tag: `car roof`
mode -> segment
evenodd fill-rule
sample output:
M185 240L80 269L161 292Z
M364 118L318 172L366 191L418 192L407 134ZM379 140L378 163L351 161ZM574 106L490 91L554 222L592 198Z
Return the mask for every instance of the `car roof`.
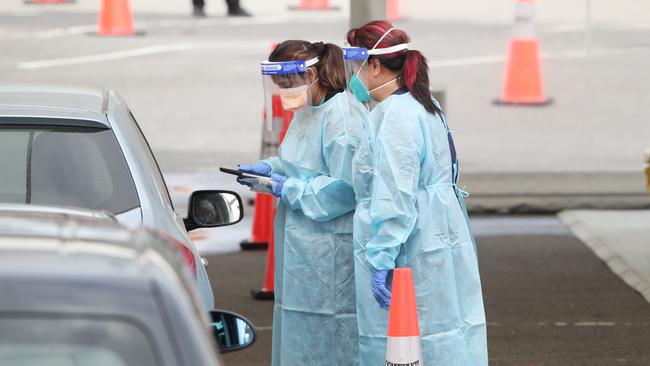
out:
M112 215L99 211L95 211L78 208L73 208L12 204L0 204L0 237L6 236L35 237L48 237L52 239L58 239L63 242L67 240L107 240L114 242L113 238L119 238L122 243L128 246L132 233L128 229L118 224ZM62 235L72 226L83 226L85 230L73 234Z
M15 283L22 279L34 284L33 279L40 279L35 283L65 284L70 280L94 283L106 288L112 287L117 291L125 285L148 288L152 282L169 283L169 276L179 278L171 281L179 284L178 279L188 291L192 275L184 263L181 254L174 246L180 244L165 236L144 228L131 230L115 221L102 217L78 215L61 212L26 211L22 212L0 211L0 289L3 283ZM0 300L0 309L4 306Z
M115 273L109 268L117 262L124 262L126 267L132 267L130 271L138 278L143 270L152 264L150 253L157 252L172 262L172 266L180 267L182 260L174 247L181 243L172 243L170 238L145 228L131 230L116 221L100 215L79 215L83 210L77 212L71 211L52 212L32 210L16 211L0 211L0 277L4 269L9 268L7 257L26 257L34 255L50 258L46 260L53 264L67 261L71 256L84 261L91 260L96 263L105 263L108 267L99 266L89 270L100 276L104 269L109 276Z
M22 214L37 215L45 213L58 214L70 216L75 216L97 218L102 218L116 221L115 217L111 212L100 210L92 210L75 207L70 207L50 206L30 204L22 204L0 203L0 214L4 213L11 214Z
M49 125L83 127L110 128L106 113L111 92L90 88L55 86L46 86L11 84L0 84L0 124L10 124Z

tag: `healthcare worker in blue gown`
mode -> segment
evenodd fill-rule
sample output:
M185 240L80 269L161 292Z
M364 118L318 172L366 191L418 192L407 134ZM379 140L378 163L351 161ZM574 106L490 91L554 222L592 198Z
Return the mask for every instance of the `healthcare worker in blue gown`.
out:
M366 48L369 55L365 67L350 80L349 89L362 101L373 100L377 103L370 112L367 129L353 161L353 183L358 203L354 219L355 269L360 350L359 361L362 366L383 365L385 355L388 313L391 296L391 271L397 267L412 267L414 279L424 365L465 366L488 366L486 324L476 251L463 202L464 192L457 187L458 165L453 141L439 105L430 97L427 62L420 52L409 49L407 34L384 21L375 21L348 32L347 41L352 46Z
M249 165L239 165L240 171L270 176L273 183L266 185L266 191L280 198L274 223L275 241L275 300L273 326L272 364L276 366L313 365L355 365L358 351L355 297L352 222L356 202L351 180L351 161L360 140L363 128L361 119L351 119L348 97L345 91L346 78L344 73L341 49L337 45L300 41L286 41L279 44L271 54L268 62L262 64L263 75L271 74L273 84L284 108L295 113L278 152L278 156Z

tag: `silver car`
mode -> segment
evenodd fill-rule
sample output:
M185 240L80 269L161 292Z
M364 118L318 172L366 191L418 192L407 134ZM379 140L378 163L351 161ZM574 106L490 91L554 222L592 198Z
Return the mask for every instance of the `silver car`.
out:
M214 311L208 316L202 307L192 274L184 262L175 240L162 238L145 227L132 231L113 221L110 216L79 210L52 210L36 206L32 209L0 205L0 366L46 365L51 366L143 366L220 365L215 344L223 351L239 349L251 345L256 338L252 324L238 315L223 311Z
M203 261L189 237L188 230L206 226L189 219L184 219L176 214L164 180L154 156L143 134L123 99L114 92L91 89L10 85L0 85L0 202L75 207L106 211L114 215L118 221L132 228L144 225L167 234L184 244L188 260L193 268L204 305L208 310L214 308L214 298Z

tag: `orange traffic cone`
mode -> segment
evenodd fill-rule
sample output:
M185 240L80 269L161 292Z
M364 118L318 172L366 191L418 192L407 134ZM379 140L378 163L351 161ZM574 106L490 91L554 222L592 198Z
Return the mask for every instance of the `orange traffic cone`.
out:
M273 238L274 200L272 196L258 193L255 197L254 204L255 204L253 224L251 238L240 242L240 248L243 250L257 250L266 249L269 243ZM280 137L270 130L262 129L262 136L261 158L264 159L277 154L278 146L280 142ZM284 110L279 96L274 96L272 100L273 125L282 125ZM275 49L278 43L272 43L270 53ZM264 110L262 120L266 121L266 115Z
M290 6L289 9L292 10L338 10L340 7L335 7L331 5L329 0L301 0L297 6Z
M272 234L269 239L267 255L267 261L266 265L264 286L258 290L251 290L251 294L254 299L259 300L274 300L274 239ZM273 210L273 217L275 214L275 210ZM273 196L265 195L271 197Z
M400 13L399 4L399 0L386 0L386 18L388 21L392 21L399 20L402 18Z
M263 288L259 290L252 290L251 292L254 299L261 300L274 300L274 242L273 219L271 219L271 227L268 245L267 260L265 276L265 283ZM281 101L277 98L273 98L273 114L277 110L282 112L283 127L279 135L279 141L282 142L293 116L293 112L285 111L282 107ZM271 217L275 217L276 210L274 208ZM258 195L258 198L262 198L259 196L273 197L269 195Z
M412 275L412 270L409 268L396 268L393 272L392 292L389 314L387 341L387 348L385 365L413 365L422 366L423 364L421 345L414 285Z
M75 1L70 0L27 0L23 3L28 4L56 4L71 3Z
M132 16L128 0L103 0L100 11L98 21L98 27L97 34L103 36L118 36L133 35L135 34L133 17Z
M496 100L495 104L543 105L551 104L552 100L544 96L539 55L539 42L535 36L532 21L534 13L533 0L517 0L515 23L515 35L510 44L504 87L500 97Z
M241 250L253 250L266 249L270 240L273 236L273 221L274 197L270 195L257 193L255 197L255 202L253 224L251 238L247 240L243 240L240 244Z

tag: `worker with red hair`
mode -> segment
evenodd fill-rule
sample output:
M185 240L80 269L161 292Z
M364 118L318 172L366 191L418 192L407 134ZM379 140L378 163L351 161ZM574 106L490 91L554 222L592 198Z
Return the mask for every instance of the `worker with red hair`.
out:
M459 167L453 140L439 103L430 96L427 60L419 51L410 49L408 34L385 21L375 21L347 32L347 42L357 49L345 54L367 56L362 65L348 75L348 90L361 102L367 103L373 100L376 104L367 117L368 126L352 163L353 184L357 202L353 225L358 326L359 330L359 365L384 365L392 270L397 267L407 267L413 270L424 365L488 366L486 325L476 248L469 226L464 202L465 192L457 186Z

